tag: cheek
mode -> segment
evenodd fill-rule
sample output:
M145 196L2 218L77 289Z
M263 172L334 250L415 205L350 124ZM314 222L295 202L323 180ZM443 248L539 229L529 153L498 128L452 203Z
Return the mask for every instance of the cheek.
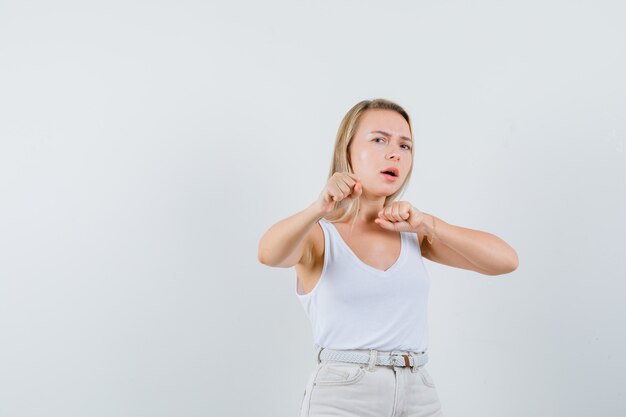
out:
M361 150L363 151L355 151L353 155L354 160L358 161L359 164L364 168L371 167L372 165L372 161L376 160L376 158L380 158L380 156L374 154L373 152L365 150Z
M354 150L351 155L351 161L352 165L355 170L363 170L367 165L369 160L365 152Z

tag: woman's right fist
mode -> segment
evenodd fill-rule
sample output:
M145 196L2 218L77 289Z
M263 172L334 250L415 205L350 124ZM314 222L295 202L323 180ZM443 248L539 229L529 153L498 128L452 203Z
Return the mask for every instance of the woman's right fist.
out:
M339 209L344 207L352 201L358 198L362 193L362 185L355 174L344 172L335 172L328 180L324 188L317 199L316 204L320 212L325 215Z

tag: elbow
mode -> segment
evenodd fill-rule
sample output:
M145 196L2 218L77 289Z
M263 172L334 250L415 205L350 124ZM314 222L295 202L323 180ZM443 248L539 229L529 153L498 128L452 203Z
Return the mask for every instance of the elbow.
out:
M270 252L267 248L259 247L258 253L257 256L257 260L262 264L271 267L275 267L275 264L271 257L268 257L268 253Z
M486 275L495 276L508 274L514 271L518 268L519 262L517 254L514 254L509 261L502 265L498 269L488 270L490 271L484 270L480 272Z
M511 268L510 272L512 272L516 270L518 268L519 264L519 258L516 252L514 250L511 259Z
M506 274L510 273L514 271L518 268L519 264L519 260L518 256L516 252L513 252L513 254L506 267L503 272L499 273L502 274Z
M273 266L267 259L264 253L265 252L259 252L257 256L258 261L262 264L268 266Z
M257 260L262 264L267 266L266 251L261 244L259 244L257 256Z

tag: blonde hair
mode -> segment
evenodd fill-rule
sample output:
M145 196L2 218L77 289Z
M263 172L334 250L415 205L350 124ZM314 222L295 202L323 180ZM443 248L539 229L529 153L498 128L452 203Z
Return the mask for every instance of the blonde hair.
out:
M369 109L376 109L396 111L407 121L412 138L414 137L409 115L401 106L391 101L380 98L372 100L363 100L352 107L343 118L340 124L337 134L334 149L333 158L329 172L328 179L336 172L343 172L354 173L350 162L349 147L356 131L357 125L364 112ZM359 199L356 199L343 208L329 215L325 219L332 222L339 222L352 217L354 221L359 210ZM385 207L392 203L395 199L403 194L410 179L413 167L413 158L412 159L411 166L403 184L396 192L386 197L384 204ZM411 152L412 158L414 151L414 146L411 146Z

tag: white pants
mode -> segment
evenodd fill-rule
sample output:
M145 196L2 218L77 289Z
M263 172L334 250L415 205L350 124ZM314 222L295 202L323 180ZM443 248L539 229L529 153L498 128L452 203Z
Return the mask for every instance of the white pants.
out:
M434 382L424 365L414 368L388 365L374 365L373 360L368 364L362 364L332 361L319 361L319 353L322 348L317 347L316 352L317 365L309 377L302 400L300 417L409 417L444 417ZM370 354L371 350L351 350L355 352L364 352ZM376 354L389 354L379 350Z

